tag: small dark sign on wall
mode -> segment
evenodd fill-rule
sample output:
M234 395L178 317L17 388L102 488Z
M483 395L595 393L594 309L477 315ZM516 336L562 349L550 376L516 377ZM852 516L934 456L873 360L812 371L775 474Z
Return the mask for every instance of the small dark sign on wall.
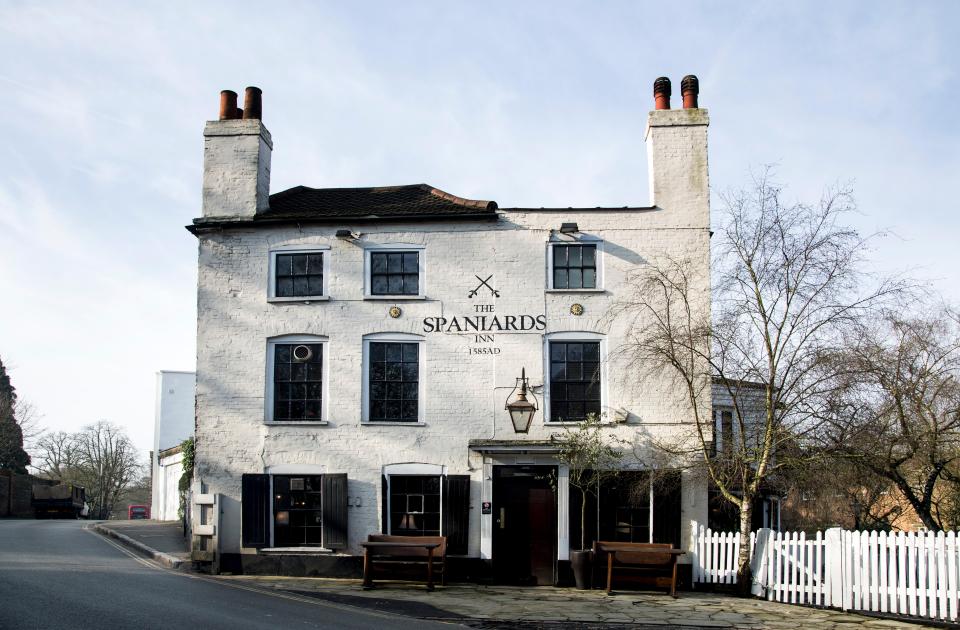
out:
M481 513L485 515L492 514L492 503L488 501L483 501L481 507Z

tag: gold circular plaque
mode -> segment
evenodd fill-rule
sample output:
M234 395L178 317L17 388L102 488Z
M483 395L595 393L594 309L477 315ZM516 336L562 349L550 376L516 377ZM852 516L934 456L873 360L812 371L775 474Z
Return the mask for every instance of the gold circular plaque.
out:
M571 305L570 310L571 314L577 316L581 316L584 312L584 308L580 303L575 303Z
M402 311L399 307L395 306L394 306L389 309L389 315L393 318L398 318L402 315Z

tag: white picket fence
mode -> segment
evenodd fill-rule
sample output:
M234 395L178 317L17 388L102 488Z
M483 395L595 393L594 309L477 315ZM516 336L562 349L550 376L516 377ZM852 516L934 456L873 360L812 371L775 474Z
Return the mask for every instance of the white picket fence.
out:
M955 532L852 532L835 528L808 538L801 532L774 532L766 528L750 534L750 556L754 578L753 593L772 601L913 616L957 622L960 602L960 542ZM740 545L738 534L733 532L714 532L694 523L692 534L694 582L709 584L735 584Z

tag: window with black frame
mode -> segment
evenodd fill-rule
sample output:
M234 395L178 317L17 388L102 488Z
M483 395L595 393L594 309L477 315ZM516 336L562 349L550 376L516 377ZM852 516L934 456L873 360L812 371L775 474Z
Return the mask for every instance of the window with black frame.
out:
M419 418L419 344L399 342L370 342L369 347L369 371L368 386L369 422L417 422Z
M599 414L601 409L600 348L600 342L562 342L556 341L549 344L550 362L550 421L582 421L589 413Z
M273 475L273 517L274 547L322 546L323 517L322 510L322 476L297 476Z
M553 289L593 289L597 287L596 245L588 245L579 244L575 245L552 245Z
M624 471L604 481L601 491L600 506L601 536L606 540L621 542L635 542L646 543L650 542L650 500L651 490L649 473L644 471Z
M274 268L275 297L323 297L323 252L306 252L303 253L276 254Z
M390 495L390 533L394 535L417 536L440 536L440 522L441 480L439 476L394 475L389 477Z
M419 295L420 290L419 281L419 251L406 251L404 252L371 252L370 257L370 289L372 295Z
M323 345L319 343L287 343L274 345L273 406L273 421L322 421L322 379Z

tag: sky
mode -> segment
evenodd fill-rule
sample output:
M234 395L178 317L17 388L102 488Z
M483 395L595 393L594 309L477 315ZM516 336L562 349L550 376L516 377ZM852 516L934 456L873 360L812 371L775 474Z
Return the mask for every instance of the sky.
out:
M73 431L100 418L121 424L145 455L152 444L156 371L195 369L197 243L184 227L200 214L203 123L218 114L219 91L254 85L263 89L263 121L273 135L272 193L298 185L317 187L377 186L425 182L461 197L496 200L500 206L631 206L648 204L644 129L655 77L671 77L676 105L682 76L695 73L700 78L700 105L710 112L709 153L712 195L749 186L752 174L772 163L789 199L816 201L828 185L851 184L860 210L851 220L864 233L880 232L870 265L924 279L955 303L960 301L960 209L955 188L960 175L960 2L613 2L175 2L0 2L0 356L20 396L31 403L48 429Z

